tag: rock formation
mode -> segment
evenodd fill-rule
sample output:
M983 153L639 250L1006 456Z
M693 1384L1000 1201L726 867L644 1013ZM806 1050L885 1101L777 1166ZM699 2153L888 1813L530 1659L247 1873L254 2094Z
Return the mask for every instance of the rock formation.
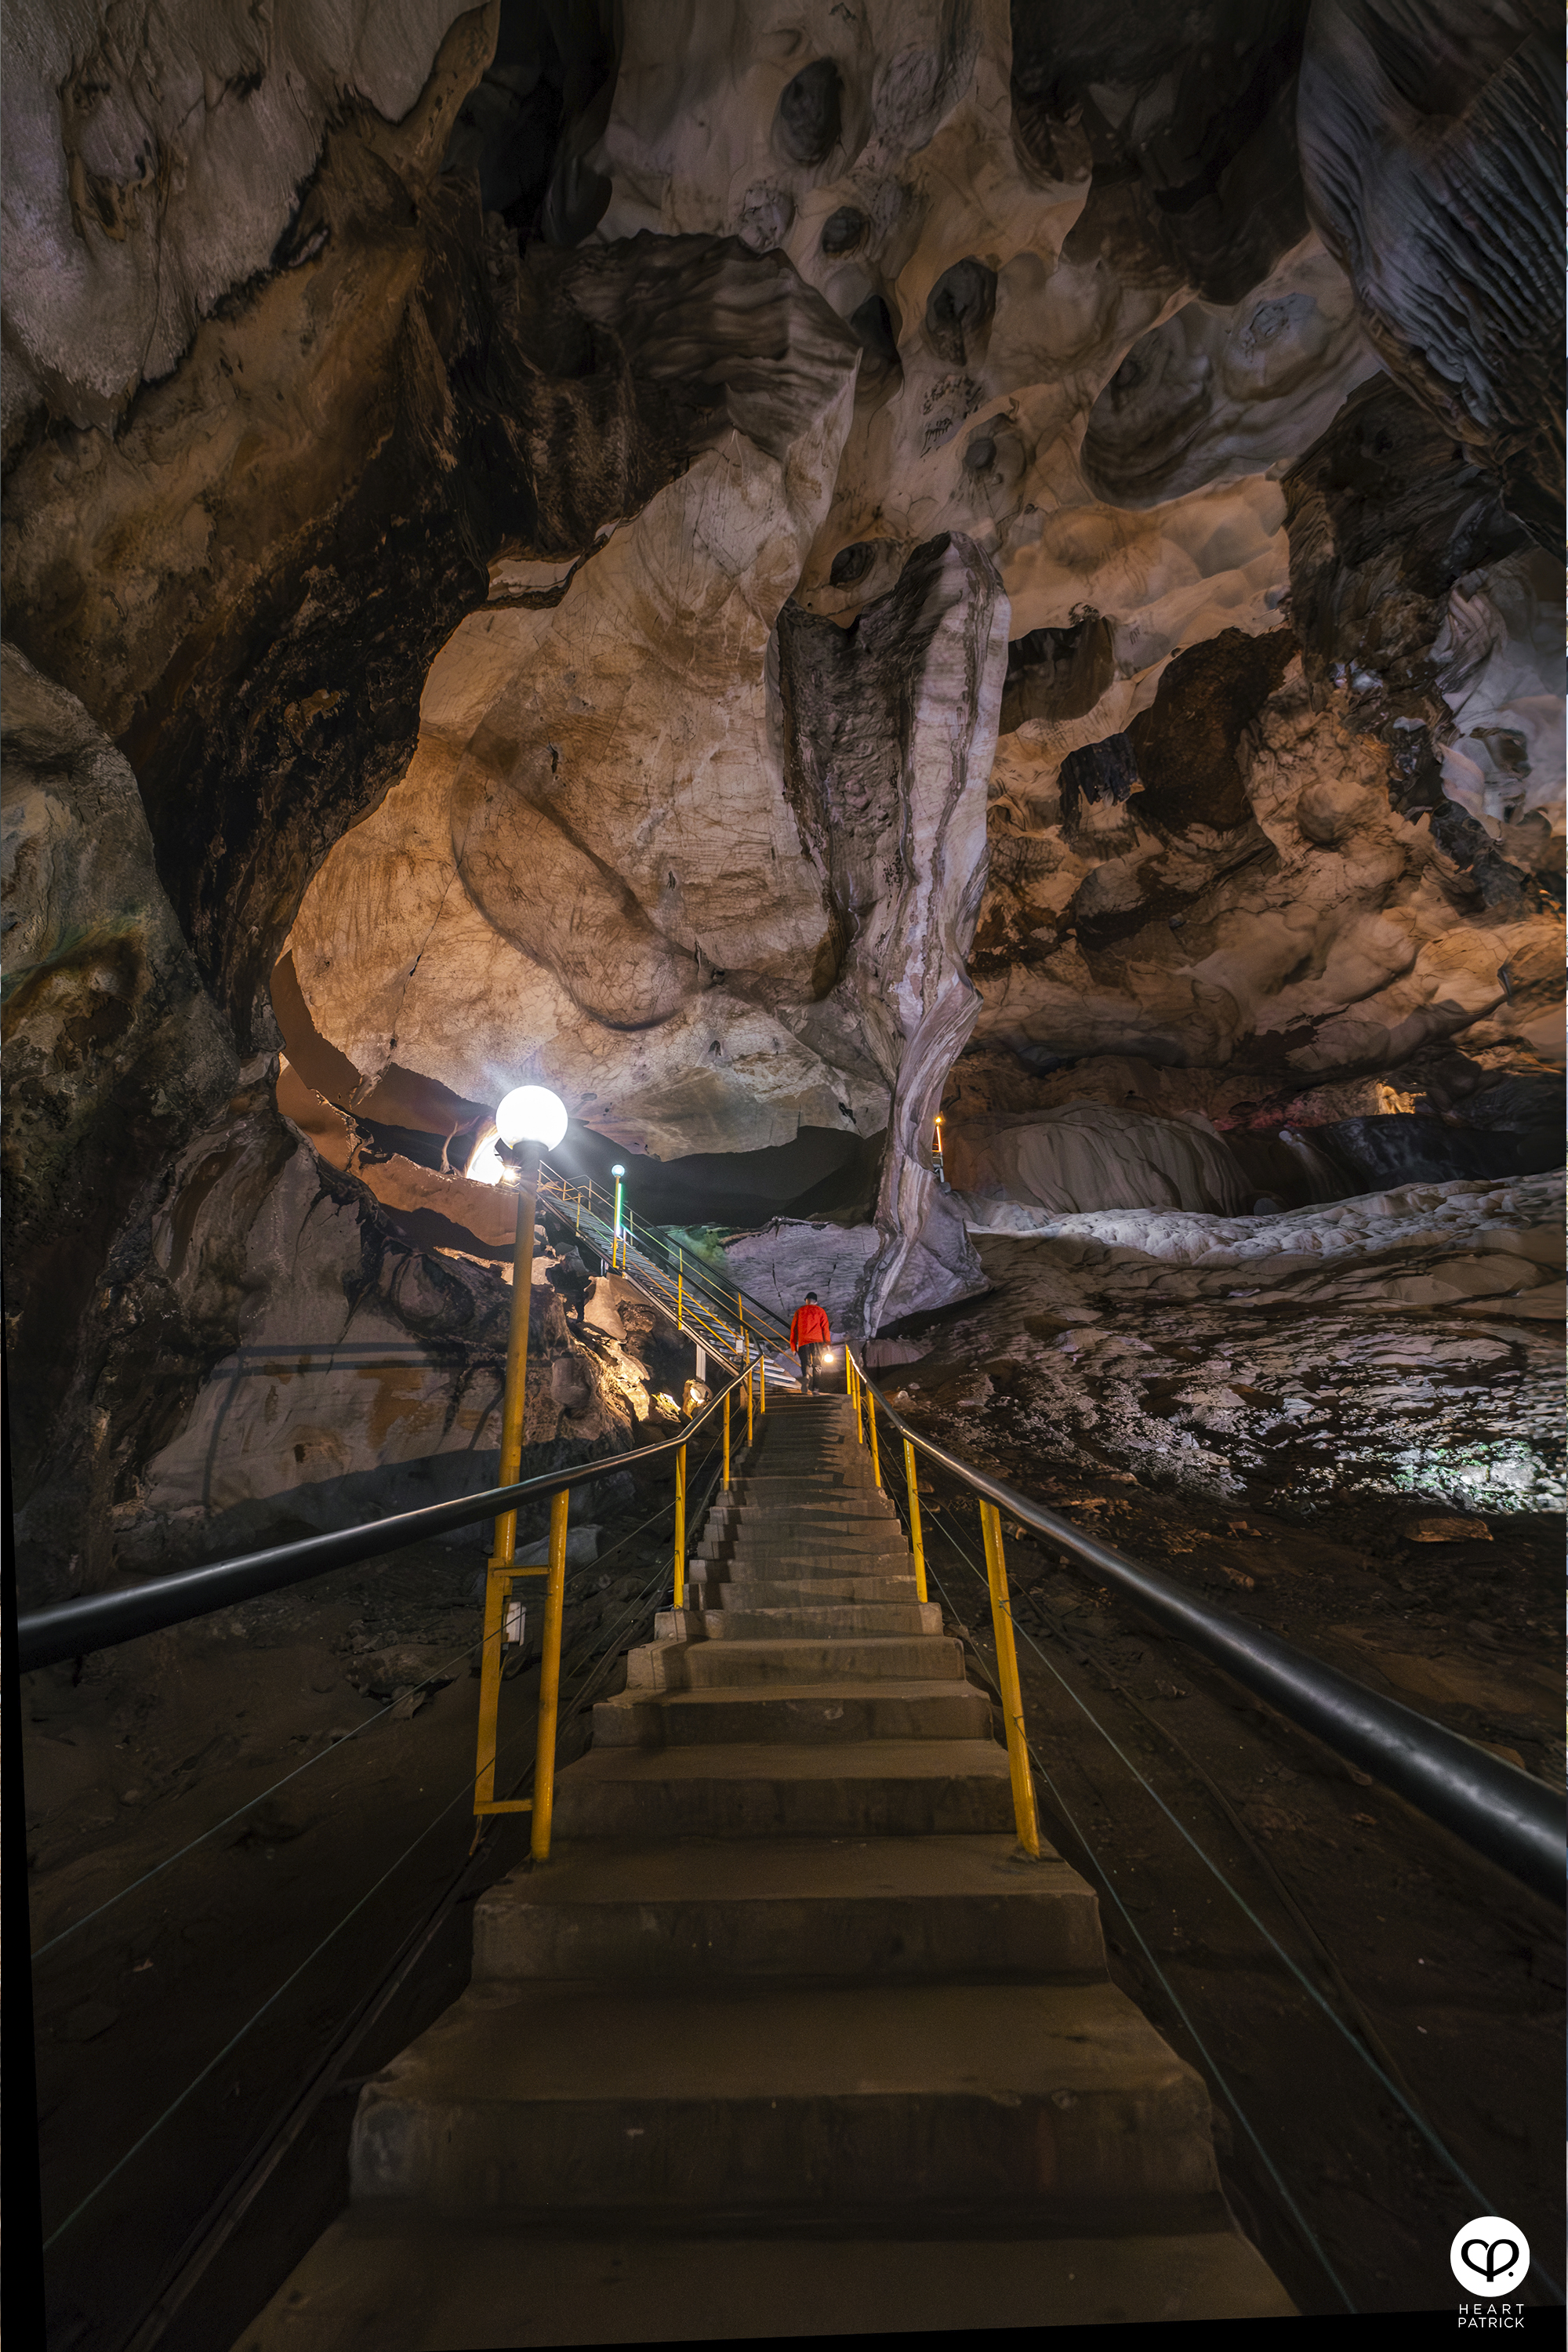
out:
M1478 1181L1544 1166L1560 1079L1563 802L1556 179L1540 7L1411 12L1400 0L1216 0L1089 14L1042 0L888 0L765 19L745 0L685 10L423 0L389 16L279 23L215 5L13 19L5 78L6 1161L14 1429L32 1574L53 1591L287 1509L311 1519L483 1446L509 1206L468 1172L499 1094L533 1076L563 1095L584 1162L635 1153L645 1198L678 1223L727 1228L737 1277L782 1301L811 1282L863 1336L985 1286L968 1226L1077 1210L1288 1211L1409 1175ZM576 1395L538 1443L618 1444L631 1408L607 1371ZM300 1340L335 1367L268 1390L243 1351ZM358 1347L425 1351L414 1385L343 1370ZM932 1121L945 1106L952 1190L932 1172ZM576 1361L546 1312L541 1349Z

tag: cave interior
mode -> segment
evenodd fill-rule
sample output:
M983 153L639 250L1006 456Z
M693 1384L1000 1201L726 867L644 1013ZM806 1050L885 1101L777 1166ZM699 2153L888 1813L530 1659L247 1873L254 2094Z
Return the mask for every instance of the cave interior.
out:
M1535 1776L1560 1780L1564 867L1561 176L1556 33L1537 0L1155 0L1085 14L1051 0L747 1L429 0L342 13L92 0L5 31L3 676L5 1290L12 1598L24 1612L476 1490L497 1477L515 1210L494 1154L497 1103L524 1083L561 1097L564 1183L610 1185L710 1279L786 1319L811 1288L911 1427ZM24 1677L11 1718L32 1926L50 2352L120 2352L210 2197L462 1854L461 1811L231 2064L206 2060L310 1948L342 1885L390 1868L471 1741L480 1528ZM1553 2242L1562 1933L1524 1896L1024 1539L1012 1559L1022 1622L1079 1665L1129 1741L1178 1717L1237 1835L1279 1874L1496 2210ZM1207 1926L1206 1895L1130 1780L1085 1801L1149 1885L1112 1968L1196 2066L1159 1954L1263 2106L1295 2114L1297 2186L1359 2310L1426 2308L1451 2201L1396 2118L1358 2111L1270 1960ZM590 1464L566 1637L616 1681L651 1618L669 1475L615 1461L671 1430L692 1344L604 1260L577 1320L544 1276L582 1257L564 1210L541 1226L522 1475ZM318 2123L300 2160L143 2344L229 2343L336 2208L342 2131ZM1268 2168L1216 2109L1226 2193L1302 2311L1340 2309ZM363 2080L467 1980L456 1929L360 2053ZM1024 1680L1068 1799L1091 1788L1037 1643ZM373 1704L394 1717L370 1763L342 1745ZM105 2182L188 2076L195 2095ZM261 1794L309 1758L304 1796Z

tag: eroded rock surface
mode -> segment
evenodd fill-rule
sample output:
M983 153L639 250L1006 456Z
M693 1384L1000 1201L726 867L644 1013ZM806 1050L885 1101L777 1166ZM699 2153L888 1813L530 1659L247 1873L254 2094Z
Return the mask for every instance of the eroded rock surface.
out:
M219 1267L241 1295L234 1345L212 1365L183 1423L154 1453L114 1516L120 1559L149 1567L187 1554L353 1524L372 1512L415 1508L495 1482L510 1294L499 1271L402 1242L360 1183L334 1173L281 1119L258 1118L253 1131L195 1139L176 1174L169 1210L153 1220L150 1264L172 1284L190 1317L215 1326ZM625 1449L634 1423L627 1399L599 1358L571 1337L542 1257L529 1318L531 1364L522 1476L558 1463Z
M1313 0L1301 68L1300 149L1309 202L1330 246L1352 275L1367 331L1396 374L1490 472L1506 504L1542 545L1560 552L1563 541L1563 443L1561 401L1542 394L1559 377L1561 185L1545 125L1555 121L1555 27L1541 5L1473 7L1459 0L1415 8L1405 0Z
M1477 1048L1505 1044L1555 1058L1559 1009L1548 961L1555 925L1519 871L1489 906L1470 862L1488 845L1473 824L1451 854L1434 825L1409 819L1390 799L1400 791L1384 747L1349 727L1334 697L1319 708L1281 633L1281 682L1269 693L1266 672L1250 726L1235 730L1215 709L1174 737L1188 760L1210 730L1218 754L1184 787L1179 769L1121 797L1085 798L1047 730L1027 727L1002 741L993 779L992 875L971 965L984 999L975 1035L1065 1056L1125 1052L1167 1062L1237 1066L1282 1080L1334 1080L1396 1067L1430 1040L1460 1033ZM1538 845L1549 866L1552 836L1542 823Z
M88 1517L108 1507L84 1407L104 1353L105 1262L123 1222L142 1216L163 1168L234 1090L238 1069L231 1037L209 1000L155 870L152 839L133 774L75 697L42 677L9 646L0 658L0 750L3 753L3 869L5 1270L12 1471L17 1505L26 1505L44 1450L53 1447Z
M984 1446L990 1426L1012 1448L1035 1430L1051 1453L1214 1497L1268 1495L1270 1507L1310 1517L1359 1497L1420 1498L1500 1514L1562 1508L1563 1462L1556 1387L1563 1299L1562 1176L1495 1183L1457 1181L1255 1220L1152 1211L1074 1216L985 1206L994 1234L978 1243L994 1294L961 1317L911 1330L921 1358L885 1379L891 1394L904 1387L918 1417L966 1450Z
M883 0L763 22L747 0L694 13L433 5L371 25L17 17L7 88L6 625L55 751L28 750L9 995L15 1313L74 1328L36 1413L107 1412L108 1501L186 1508L241 1302L278 1286L247 1217L406 1254L467 1329L504 1244L508 1205L468 1175L499 1094L531 1075L562 1093L590 1150L667 1162L678 1222L709 1181L734 1264L784 1306L814 1286L862 1333L981 1288L962 1196L1027 1216L1064 1200L1293 1209L1424 1171L1482 1181L1541 1165L1561 1068L1562 687L1551 482L1559 457L1540 10L1416 20L1392 0L1075 13L1050 0ZM227 1232L223 1312L174 1294L151 1236L187 1202L195 1136ZM168 1338L177 1402L131 1425L100 1402L122 1298ZM353 1465L413 1459L392 1420L344 1401ZM444 1459L465 1423L445 1369L407 1423ZM945 1104L953 1192L934 1181L931 1129ZM308 1166L336 1206L304 1215ZM84 811L114 807L89 856Z

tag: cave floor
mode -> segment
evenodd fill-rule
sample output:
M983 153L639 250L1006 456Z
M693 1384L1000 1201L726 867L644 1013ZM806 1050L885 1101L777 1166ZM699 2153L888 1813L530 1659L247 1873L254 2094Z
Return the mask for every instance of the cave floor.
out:
M481 1545L424 1545L129 1645L24 1677L22 1721L44 2237L60 2228L121 2158L130 2158L44 2259L51 2352L93 2352L123 2344L168 2266L249 2152L270 2133L408 1937L423 1927L470 1847ZM353 2091L327 2097L289 2160L160 2341L226 2347L341 2203ZM645 1521L666 1490L647 1483L622 1511L602 1514L599 1561L568 1572L564 1654L601 1661L600 1696L625 1681L621 1652L643 1635L668 1577ZM406 1989L336 2064L350 2082L375 2069L453 2000L468 1978L468 1906L480 1888L527 1853L527 1816L497 1820L451 1913ZM503 1690L500 1790L531 1759L539 1669L533 1661ZM559 1755L564 1761L587 1743L587 1719L566 1717L576 1685L566 1682ZM164 1870L157 1867L217 1822L226 1824ZM188 2085L192 2095L157 2129L160 2116Z
M426 1548L163 1636L152 1674L123 1651L31 1676L23 1689L34 1948L229 1812L230 1825L38 1961L35 1989L46 2233L57 2228L188 2084L211 2070L48 2256L51 2352L110 2352L235 2167L328 2053L368 1982L427 1915L468 1848L478 1549ZM1046 1833L1100 1885L1116 1980L1212 2084L1224 2177L1238 2219L1304 2313L1344 2307L1247 2131L1249 2124L1357 2309L1449 2308L1448 2241L1475 2210L1503 2212L1548 2250L1558 2234L1562 1922L1547 1906L1031 1544L1010 1545L1028 1722L1043 1768ZM881 1380L912 1423L1145 1559L1548 1777L1563 1765L1554 1638L1559 1526L1548 1513L1478 1514L1458 1541L1415 1540L1415 1525L1454 1506L1326 1495L1290 1429L1243 1447L1222 1429L1183 1449L1185 1405L1140 1416L1136 1448L1121 1441L1104 1388L1038 1392L1026 1366L996 1369L1019 1306L1005 1288L927 1338L925 1360ZM407 1990L337 2065L343 2079L162 2339L180 2352L230 2343L342 2204L353 2087L440 2012L468 1981L467 1905L453 1913ZM647 1622L637 1605L655 1556L640 1539L573 1580L566 1643L618 1654ZM1366 2031L1484 2198L1458 2184L1148 1791L1152 1789L1337 2013ZM938 1489L927 1501L931 1558L947 1612L991 1661L973 1514ZM1139 1308L1142 1344L1215 1352L1190 1304L1165 1334ZM500 1823L474 1890L521 1856L526 1832ZM321 1938L425 1831L415 1852L319 1958ZM1512 1365L1548 1360L1546 1334L1500 1325ZM530 1753L531 1668L515 1687L519 1763ZM400 1719L387 1698L444 1673L454 1678ZM615 1542L660 1498L645 1491L602 1536ZM261 1805L280 1774L318 1752L324 1760ZM274 2006L218 2064L214 2057L274 1992ZM585 1717L563 1732L563 1759L586 1741ZM330 1738L374 1717L347 1747Z
M1027 1723L1041 1766L1047 1833L1099 1886L1116 1979L1212 2084L1224 2177L1237 2216L1305 2313L1345 2306L1288 2206L1281 2181L1358 2310L1447 2310L1452 2232L1480 2210L1516 2219L1548 2261L1558 2242L1563 1960L1561 1915L1236 1685L1020 1528L1007 1549ZM1550 1493L1563 1358L1558 1332L1496 1316L1483 1327L1378 1308L1326 1333L1323 1310L1277 1297L1215 1304L1109 1301L1089 1326L1036 1319L1035 1252L1014 1243L984 1252L995 1290L914 1336L924 1356L879 1378L909 1423L1148 1563L1557 1785L1564 1768L1559 1660L1562 1522L1553 1511L1479 1507L1446 1471L1468 1465L1489 1500L1519 1501L1518 1485L1488 1482L1500 1459ZM924 1508L930 1561L948 1612L973 1632L977 1666L994 1662L975 1507L935 1472ZM1479 2202L1405 2116L1352 2044L1370 2036L1381 2062L1481 2193ZM1392 1364L1429 1364L1446 1347L1456 1376L1390 1391ZM1335 1393L1299 1417L1279 1410L1323 1366ZM1264 1927L1335 2012L1327 2018L1265 1940ZM1245 1363L1248 1396L1226 1391Z

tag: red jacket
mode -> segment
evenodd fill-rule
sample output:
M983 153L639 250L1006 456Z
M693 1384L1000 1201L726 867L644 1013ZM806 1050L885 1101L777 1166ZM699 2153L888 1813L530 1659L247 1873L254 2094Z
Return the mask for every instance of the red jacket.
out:
M830 1338L830 1326L826 1313L819 1304L808 1302L798 1308L790 1326L789 1341L790 1348L796 1351L804 1345L818 1342L826 1342Z

